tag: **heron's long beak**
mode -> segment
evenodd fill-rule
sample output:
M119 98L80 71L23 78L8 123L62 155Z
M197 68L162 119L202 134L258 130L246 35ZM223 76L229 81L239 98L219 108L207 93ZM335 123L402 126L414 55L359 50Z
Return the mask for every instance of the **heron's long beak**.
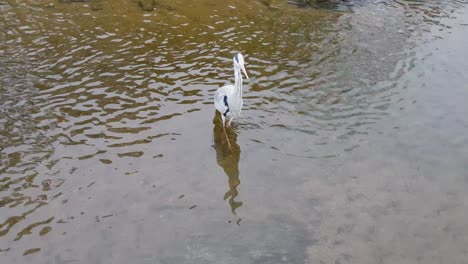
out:
M242 63L241 68L243 72L246 77L246 79L250 79L249 78L247 74L246 70L243 64Z

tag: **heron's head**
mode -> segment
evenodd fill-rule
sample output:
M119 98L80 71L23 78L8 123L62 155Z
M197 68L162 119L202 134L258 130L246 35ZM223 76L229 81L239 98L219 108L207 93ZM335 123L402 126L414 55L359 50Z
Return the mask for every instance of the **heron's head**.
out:
M236 53L234 56L233 60L235 69L243 72L247 79L249 78L246 71L244 64L244 58L242 54L240 53Z

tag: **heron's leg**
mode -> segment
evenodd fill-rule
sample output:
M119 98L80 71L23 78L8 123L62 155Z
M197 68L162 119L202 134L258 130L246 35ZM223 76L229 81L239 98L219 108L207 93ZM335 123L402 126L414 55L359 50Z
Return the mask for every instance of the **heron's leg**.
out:
M228 127L232 126L231 125L231 121L232 123L233 118L231 117L228 122Z
M224 134L225 134L229 149L230 150L232 151L232 148L226 131L225 121L225 117L222 115L223 126L223 130Z
M230 141L227 134L225 127L223 127L224 133L226 137L227 142L229 150L231 150L232 152L232 147L230 143Z

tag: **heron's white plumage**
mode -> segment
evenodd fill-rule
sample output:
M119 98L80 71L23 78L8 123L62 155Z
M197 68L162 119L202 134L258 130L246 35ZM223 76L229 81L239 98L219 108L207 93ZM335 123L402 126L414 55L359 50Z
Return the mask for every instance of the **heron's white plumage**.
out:
M216 90L214 97L214 103L216 110L220 112L224 125L226 118L230 119L229 120L228 126L234 118L241 117L242 115L241 109L243 104L242 95L242 76L241 69L248 78L244 65L244 60L242 54L236 53L233 59L234 65L234 69L235 85L227 85L220 88Z
M234 118L234 111L235 110L231 109L234 104L234 100L236 97L236 87L233 85L226 85L216 90L214 98L214 102L216 110L220 112L223 115L228 118ZM240 100L240 108L242 108L243 102L241 97ZM227 97L226 102L224 98L224 97ZM226 104L227 101L227 106Z

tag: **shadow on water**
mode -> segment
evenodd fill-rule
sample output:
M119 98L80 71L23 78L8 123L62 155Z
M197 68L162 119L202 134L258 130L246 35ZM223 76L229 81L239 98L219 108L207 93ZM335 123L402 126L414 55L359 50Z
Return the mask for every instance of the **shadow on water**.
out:
M227 139L224 133L222 124L218 111L213 120L214 127L213 128L213 136L214 146L216 153L216 159L218 164L224 171L228 178L229 189L224 196L224 200L229 199L229 203L233 214L236 214L235 210L244 204L239 201L234 201L238 194L237 188L240 184L239 173L240 147L237 143L237 135L232 127L226 129ZM228 139L231 145L231 149L230 149L227 141Z
M353 7L367 4L370 1L366 0L360 0L356 1L350 0L288 0L287 2L292 5L297 6L303 8L316 8L325 9L333 11L351 11Z

